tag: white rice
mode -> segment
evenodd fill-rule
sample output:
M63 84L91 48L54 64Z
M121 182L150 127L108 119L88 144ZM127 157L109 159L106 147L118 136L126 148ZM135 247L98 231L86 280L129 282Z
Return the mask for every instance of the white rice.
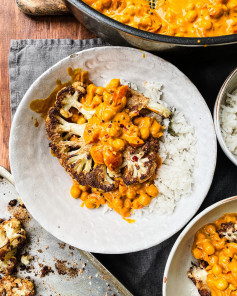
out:
M195 164L196 146L196 138L194 129L182 113L177 109L174 113L171 121L173 130L177 136L172 136L168 131L170 120L166 119L162 122L165 127L164 134L160 141L159 155L162 160L162 164L158 171L157 177L155 184L159 191L158 197L154 198L149 206L135 211L134 214L139 215L147 213L157 212L160 214L172 213L174 210L178 201L182 198L188 197L192 193L193 181L193 172ZM169 105L162 100L162 84L152 83L150 82L145 84L146 91L143 93L146 97L150 98L150 102L154 102L162 104L169 108ZM159 116L156 117L159 121Z
M231 95L232 94L227 94L227 98L226 99L220 107L220 123L222 135L225 142L227 146L231 153L237 156L237 90Z

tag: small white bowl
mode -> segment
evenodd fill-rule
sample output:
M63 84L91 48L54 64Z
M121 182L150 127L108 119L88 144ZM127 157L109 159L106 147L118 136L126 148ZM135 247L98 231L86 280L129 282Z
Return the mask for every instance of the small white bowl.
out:
M237 89L237 67L228 77L223 84L219 92L214 108L214 114L213 112L214 122L215 128L218 141L222 149L228 158L237 166L237 157L236 157L231 153L226 144L224 140L221 132L220 121L220 107L224 99L225 101L227 94L227 93L231 93L235 90Z
M192 255L191 250L194 238L195 233L204 225L214 221L226 213L230 213L237 212L237 195L218 202L214 204L207 208L194 218L185 228L179 236L174 245L171 251L166 264L163 281L163 296L172 296L176 295L189 296L200 296L196 288L192 282L187 276L187 272L191 265L191 263L196 261Z

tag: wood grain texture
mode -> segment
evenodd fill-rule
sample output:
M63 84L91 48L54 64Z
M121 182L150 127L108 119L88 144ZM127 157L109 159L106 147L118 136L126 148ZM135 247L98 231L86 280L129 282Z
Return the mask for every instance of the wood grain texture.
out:
M32 15L55 15L68 14L69 12L64 0L16 0L16 2L18 6L24 13Z
M1 91L0 106L0 165L8 169L9 169L9 138L11 122L10 101L9 81L8 74L8 58L10 42L10 39L30 39L60 38L83 39L87 39L95 37L93 34L88 31L71 15L61 16L52 16L36 17L28 16L22 13L17 6L15 0L1 0L0 36L0 87Z

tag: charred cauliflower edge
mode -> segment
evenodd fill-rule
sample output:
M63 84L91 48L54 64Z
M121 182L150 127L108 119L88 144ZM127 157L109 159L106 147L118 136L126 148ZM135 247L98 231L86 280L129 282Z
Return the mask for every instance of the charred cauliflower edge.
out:
M0 280L0 296L5 296L3 295L10 296L33 296L35 295L35 291L34 284L30 281L26 279L22 279L11 276L6 276L1 279Z

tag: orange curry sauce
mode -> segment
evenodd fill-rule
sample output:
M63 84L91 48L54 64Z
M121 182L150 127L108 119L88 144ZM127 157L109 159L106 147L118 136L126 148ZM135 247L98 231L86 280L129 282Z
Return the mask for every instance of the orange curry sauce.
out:
M87 4L98 11L124 24L143 30L154 33L180 37L202 37L228 35L237 33L237 0L157 0L154 9L149 8L149 0L82 0Z
M126 107L127 100L126 95L129 86L122 86L119 79L114 79L105 87L97 87L93 84L88 84L86 96L82 98L81 102L86 110L95 110L95 114L87 121L84 116L77 113L73 114L71 121L80 124L86 123L84 134L84 141L93 145L90 152L95 164L105 164L109 170L115 171L123 164L123 152L127 146L138 147L143 145L145 140L150 136L158 138L163 135L163 127L153 117L137 117L134 119L130 116L129 111ZM149 205L152 199L158 195L158 190L154 184L155 175L147 181L141 184L125 185L121 177L115 178L119 185L118 189L108 192L103 192L95 188L79 185L75 180L71 190L71 195L75 198L80 198L88 209L97 208L101 205L107 203L109 207L113 209L125 218L130 216L134 209L139 209ZM161 163L160 159L157 155L157 163L159 167Z
M205 260L208 264L206 271L208 272L207 279L207 284L211 291L211 296L237 296L237 243L233 242L227 242L227 238L223 237L221 239L217 231L222 228L222 223L227 223L232 222L234 225L237 221L237 214L233 213L225 214L225 215L217 220L213 223L206 225L197 231L192 248L192 252L194 257L199 260Z

